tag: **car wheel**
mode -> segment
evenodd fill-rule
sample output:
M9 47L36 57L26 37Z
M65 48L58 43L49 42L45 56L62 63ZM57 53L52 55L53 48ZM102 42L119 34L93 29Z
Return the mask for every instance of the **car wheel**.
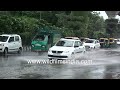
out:
M19 48L18 53L19 54L21 54L22 50L23 49Z
M8 53L8 49L6 47L4 50L4 55L6 55Z
M85 52L87 51L83 51L83 54L87 53Z
M52 58L48 58L49 61L53 59Z
M76 53L72 52L71 57L72 60L76 59L75 58L75 54Z

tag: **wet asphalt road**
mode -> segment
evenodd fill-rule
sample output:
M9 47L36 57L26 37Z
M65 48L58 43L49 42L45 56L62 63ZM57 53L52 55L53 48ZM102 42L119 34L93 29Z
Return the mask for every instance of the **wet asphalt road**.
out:
M77 60L92 60L92 64L87 64L89 65L83 64L28 64L27 60L31 59L36 60L47 60L47 53L40 54L33 52L23 52L22 55L14 54L7 54L9 55L5 57L1 55L0 58L0 79L120 79L120 50L119 48L117 49L110 49L106 50L102 49L93 51L89 51L84 54L85 55L81 54L77 55Z

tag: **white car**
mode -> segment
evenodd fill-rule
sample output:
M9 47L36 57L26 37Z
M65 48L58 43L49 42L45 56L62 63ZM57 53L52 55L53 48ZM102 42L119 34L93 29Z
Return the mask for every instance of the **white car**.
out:
M120 39L117 39L117 45L120 45Z
M88 39L84 44L87 50L95 49L98 48L96 49L100 48L100 45L99 40L92 39Z
M81 39L73 38L74 39L68 38L61 38L54 46L49 49L48 54L48 59L72 59L75 54L75 53L79 53L84 52L86 51L85 47L80 40Z
M1 35L0 36L0 52L6 54L10 52L16 52L21 53L22 49L22 43L20 35L14 34L3 34Z

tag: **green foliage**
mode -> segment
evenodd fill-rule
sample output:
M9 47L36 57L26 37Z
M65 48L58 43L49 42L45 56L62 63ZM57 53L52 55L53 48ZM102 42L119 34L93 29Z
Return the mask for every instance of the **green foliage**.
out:
M118 37L120 37L119 32L120 34L120 28L118 23L118 19L107 19L106 22L106 29L107 35L108 33L110 37L120 38Z
M59 14L57 14L58 19L58 23L56 24L60 27L63 27L71 29L71 31L69 30L65 32L70 33L72 33L70 34L74 33L73 35L80 37L87 37L94 38L98 38L99 35L96 34L100 34L97 32L102 32L102 34L106 34L104 33L105 31L105 23L103 19L104 18L102 18L98 15L99 14L95 12L91 13L90 11L72 11L70 15L66 15L65 13Z
M12 33L16 33L21 35L23 40L23 44L26 45L30 44L31 40L36 33L39 28L43 28L47 26L51 28L52 29L62 31L60 32L64 35L62 36L72 36L85 37L94 38L98 38L105 35L105 23L102 17L99 16L98 13L89 11L1 11L0 14L0 34L4 33L8 34Z
M102 33L101 37L103 37L105 34L105 30L106 32L105 27L105 22L103 18L99 16L99 14L95 12L89 14L89 18L88 31L88 37L93 38L100 38L98 37L100 33L101 35Z

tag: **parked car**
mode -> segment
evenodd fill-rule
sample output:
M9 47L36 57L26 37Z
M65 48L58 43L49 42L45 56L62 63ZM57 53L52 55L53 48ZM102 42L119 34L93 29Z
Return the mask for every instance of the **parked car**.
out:
M74 58L74 57L76 53L81 53L81 52L85 53L86 51L85 47L82 43L79 38L73 37L68 37L64 38L61 38L54 46L49 49L48 54L48 59L70 59Z
M88 39L84 44L87 50L95 49L98 48L96 49L100 48L100 45L99 40L93 39Z
M120 45L120 39L117 39L117 45Z
M3 34L1 35L0 36L0 52L6 54L10 52L16 52L21 53L22 49L22 41L20 35L14 34Z

